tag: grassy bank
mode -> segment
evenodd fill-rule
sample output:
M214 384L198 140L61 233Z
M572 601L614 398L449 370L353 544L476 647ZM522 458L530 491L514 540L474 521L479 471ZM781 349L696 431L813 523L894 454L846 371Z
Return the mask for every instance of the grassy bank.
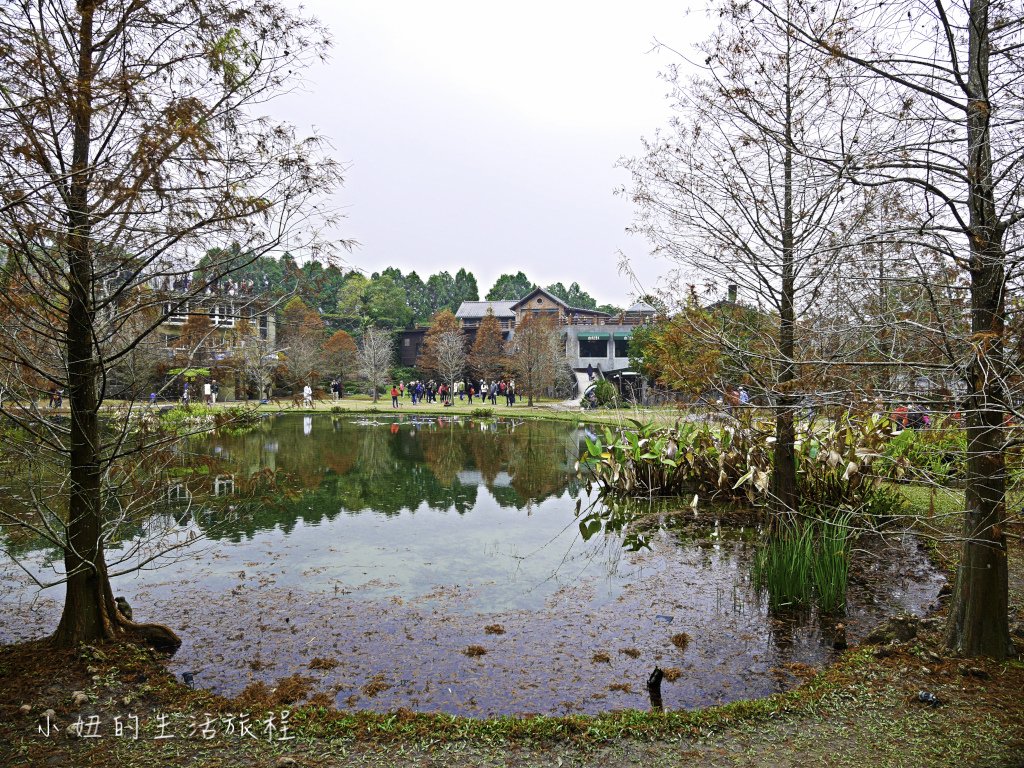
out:
M564 406L562 400L535 400L534 407L527 406L525 400L519 401L513 406L506 406L500 397L497 405L481 404L477 398L471 406L467 401L456 400L454 405L446 407L440 403L418 403L414 406L408 398L400 399L400 408L393 408L390 397L380 399L375 404L369 396L348 396L336 402L328 399L314 403L312 407L297 406L289 399L281 399L256 407L260 412L283 413L326 413L337 407L344 413L378 413L383 416L402 414L469 417L476 411L486 411L493 417L524 419L546 419L577 423L599 423L613 425L628 425L631 419L642 421L654 420L658 423L673 424L683 412L673 407L605 409L583 411L577 407Z

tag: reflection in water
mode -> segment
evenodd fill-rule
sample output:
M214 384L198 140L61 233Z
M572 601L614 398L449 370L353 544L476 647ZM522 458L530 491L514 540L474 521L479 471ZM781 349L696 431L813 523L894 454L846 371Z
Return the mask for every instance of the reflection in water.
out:
M192 498L192 512L178 521L183 536L203 532L219 547L191 561L115 582L141 619L165 620L185 638L173 666L203 669L203 685L234 694L251 682L304 672L313 656L337 658L339 666L320 681L340 705L383 710L398 707L478 715L531 712L596 712L618 707L646 707L642 684L653 666L680 669L680 678L662 689L667 707L690 707L771 693L788 663L818 663L829 657L828 638L813 615L793 622L772 615L749 581L752 530L717 526L669 502L594 507L572 472L584 431L567 425L404 417L370 426L327 415L274 417L248 433L191 441L191 460L196 466L217 455L216 471L180 484L178 495ZM854 597L844 619L851 639L861 636L877 615L895 605L919 613L938 586L923 570L916 580L888 580L877 609ZM55 602L46 600L0 630L1 640L51 632L59 612ZM12 569L0 569L0 586L16 600L27 592ZM912 544L896 544L903 569L918 554ZM372 679L385 679L388 689L370 698L362 689ZM470 644L485 647L487 655L471 658L463 653ZM693 639L681 649L670 640L683 631ZM502 625L502 635L486 634L485 625Z

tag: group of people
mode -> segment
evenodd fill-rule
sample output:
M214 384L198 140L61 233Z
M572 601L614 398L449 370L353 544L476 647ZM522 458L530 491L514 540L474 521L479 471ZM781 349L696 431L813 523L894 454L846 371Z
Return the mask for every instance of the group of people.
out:
M194 290L200 290L208 296L222 295L227 296L245 296L256 295L268 291L270 287L269 281L265 279L262 286L256 283L252 279L240 280L233 280L225 278L212 279L204 284L200 279L198 283L190 278L183 278L172 282L169 278L165 278L162 284L163 290L167 291L172 289L178 292L186 292Z
M725 405L727 412L732 416L734 408L748 405L750 401L749 395L744 387L740 387L738 390L724 391L721 397L717 401L718 406Z
M927 428L931 422L930 412L927 406L920 406L913 405L909 407L905 405L899 405L893 412L891 417L893 422L905 429L921 430Z
M456 396L462 401L468 400L468 404L473 404L473 397L479 397L482 404L489 399L492 405L496 405L498 397L503 397L507 406L514 406L516 396L515 381L508 379L497 379L490 382L485 380L475 381L459 381L452 385L430 381L411 381L407 384L402 382L392 386L393 407L399 407L399 399L410 395L412 405L425 402L440 402L448 406L453 405Z
M216 379L212 379L210 382L203 385L203 402L208 405L215 405L219 394L219 385ZM194 388L190 390L190 384L187 380L184 385L183 391L181 399L182 404L187 405L191 402L194 396ZM155 395L151 393L151 402L155 400Z
M49 390L49 400L48 407L52 409L60 408L62 404L63 391L55 386Z

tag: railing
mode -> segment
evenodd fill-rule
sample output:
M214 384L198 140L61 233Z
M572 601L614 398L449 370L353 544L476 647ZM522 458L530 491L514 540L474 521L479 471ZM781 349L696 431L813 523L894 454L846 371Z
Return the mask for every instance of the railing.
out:
M623 314L611 317L600 317L586 316L578 317L565 315L560 318L561 325L596 326L611 325L631 326L636 325L646 325L650 323L652 319L641 315L629 314Z
M466 329L474 329L479 328L481 325L480 321L470 320L461 321L461 328ZM500 320L500 328L503 330L509 330L515 328L515 321L511 320Z

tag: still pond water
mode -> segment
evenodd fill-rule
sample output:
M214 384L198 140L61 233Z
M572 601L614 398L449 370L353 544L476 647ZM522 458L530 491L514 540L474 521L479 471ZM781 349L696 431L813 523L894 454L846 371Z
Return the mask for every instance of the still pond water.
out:
M332 695L338 706L383 711L396 708L469 715L584 712L648 707L644 681L655 666L675 671L662 690L667 708L688 708L765 695L792 685L808 665L826 664L831 655L831 622L811 614L795 619L775 616L751 585L749 574L756 530L718 524L714 510L692 511L677 504L648 506L625 532L604 531L585 540L580 530L577 503L586 511L592 502L572 470L587 428L558 423L402 417L369 422L354 417L282 415L241 436L217 436L191 442L189 451L216 460L215 505L196 495L187 515L179 512L180 529L210 537L198 555L143 574L116 578L115 593L126 595L138 620L163 621L185 641L170 665L176 672L193 671L198 685L233 696L250 684L300 673L314 678L313 690ZM904 610L921 615L942 585L910 540L896 537L864 547L858 557L865 587L852 590L844 621L854 642L888 612ZM56 627L61 593L34 595L10 564L0 564L4 606L0 641L40 636ZM278 479L273 502L231 504L244 479L269 469ZM338 663L331 669L309 669L314 658ZM638 537L648 546L631 551Z

